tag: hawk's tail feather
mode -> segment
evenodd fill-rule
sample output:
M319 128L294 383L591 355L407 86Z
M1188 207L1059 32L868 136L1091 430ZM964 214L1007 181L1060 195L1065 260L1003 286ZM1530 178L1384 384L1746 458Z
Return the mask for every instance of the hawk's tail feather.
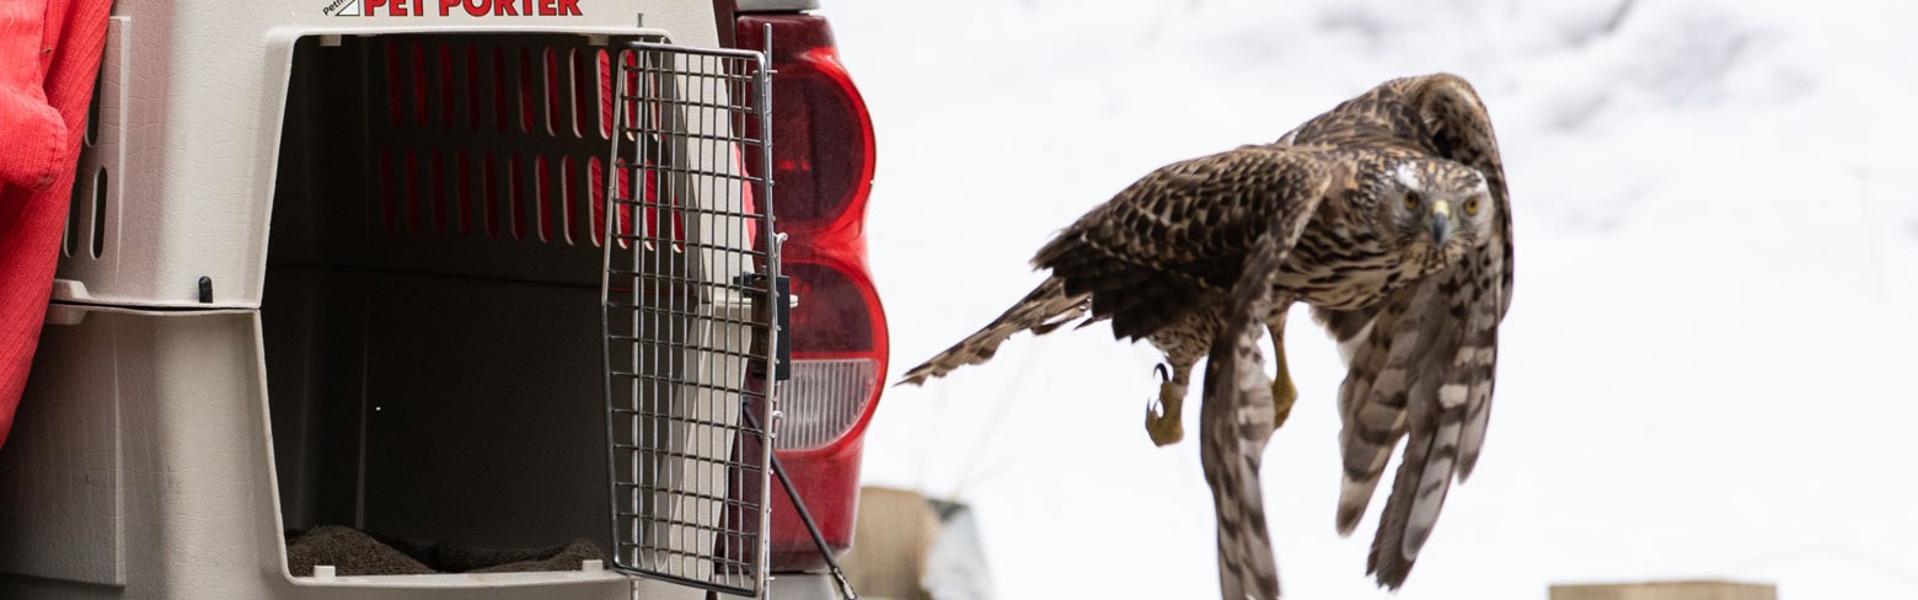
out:
M984 363L994 356L1000 344L1019 332L1030 331L1037 335L1043 335L1085 315L1088 308L1088 298L1085 294L1073 295L1067 293L1063 281L1055 277L1047 280L985 327L906 373L899 383L919 385L931 378L942 377L961 366Z
M1401 307L1394 303L1369 310L1353 311L1314 310L1313 315L1333 336L1350 371L1339 391L1339 405L1343 426L1340 433L1343 474L1335 526L1340 535L1350 535L1361 520L1387 466L1391 453L1406 432L1408 379L1404 361L1415 349L1415 339L1401 339L1397 326Z
M1368 573L1374 574L1379 584L1393 590L1403 585L1430 533L1454 479L1458 438L1464 414L1462 410L1442 410L1435 414L1414 415L1419 422L1412 427L1401 463L1381 517L1368 562Z
M1416 560L1416 554L1408 556L1404 549L1404 542L1414 503L1413 498L1418 495L1420 476L1425 466L1426 451L1415 446L1423 441L1415 434L1394 478L1393 488L1379 521L1379 528L1374 539L1367 563L1367 573L1374 575L1378 584L1394 591L1403 585Z
M1383 370L1386 381L1356 381L1351 377L1340 387L1344 423L1340 433L1343 467L1343 477L1336 518L1336 528L1341 535L1350 535L1362 518L1389 462L1391 453L1405 435L1407 427L1407 390L1393 384L1404 379L1403 369L1385 366L1372 368Z
M1400 333L1411 332L1411 340L1394 343L1382 379L1401 379L1412 382L1401 393L1410 400L1398 411L1405 416L1389 439L1396 441L1399 430L1406 434L1401 462L1381 517L1367 567L1381 585L1394 590L1403 584L1430 535L1453 482L1457 479L1462 437L1472 404L1489 402L1489 378L1491 350L1477 345L1479 338L1466 339L1460 328L1406 327L1400 322ZM1398 360L1400 347L1415 349L1411 355L1443 357L1436 364L1410 365ZM1483 321L1482 314L1467 320L1467 329L1473 329ZM1437 323L1439 319L1425 318L1423 324ZM1393 374L1409 369L1409 375Z

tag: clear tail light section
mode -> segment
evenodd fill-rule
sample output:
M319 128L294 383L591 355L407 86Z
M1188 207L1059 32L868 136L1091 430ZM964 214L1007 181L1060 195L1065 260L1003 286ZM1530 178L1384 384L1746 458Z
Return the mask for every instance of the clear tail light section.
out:
M873 128L864 102L838 56L831 29L825 18L798 12L740 15L736 22L736 40L742 48L767 51L765 27L771 27L773 207L779 231L790 235L783 249L782 273L790 277L797 304L793 309L790 336L792 347L791 378L782 384L780 407L783 414L775 450L835 555L850 548L858 495L863 430L877 406L887 369L887 330L882 306L869 276L863 223L874 170ZM781 572L816 570L826 565L785 494L773 493L770 570ZM763 163L750 147L745 165L755 171Z
M844 434L863 417L876 386L879 362L868 358L829 359L809 359L793 366L799 370L784 387L784 418L780 425L776 447L780 449L801 449L822 447ZM858 402L845 402L850 398L858 398Z

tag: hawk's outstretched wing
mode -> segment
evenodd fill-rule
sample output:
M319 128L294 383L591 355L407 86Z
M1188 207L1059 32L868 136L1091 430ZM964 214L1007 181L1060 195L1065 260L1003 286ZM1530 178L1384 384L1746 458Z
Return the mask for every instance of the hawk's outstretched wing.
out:
M1310 121L1285 136L1280 143L1410 149L1470 166L1485 176L1496 218L1491 234L1454 265L1399 290L1384 302L1354 311L1315 310L1315 316L1339 342L1350 372L1339 390L1345 475L1337 518L1339 532L1350 534L1363 514L1395 445L1410 433L1367 565L1381 584L1394 589L1403 583L1433 526L1453 478L1463 481L1471 472L1484 439L1494 382L1498 326L1511 302L1513 253L1509 197L1494 133L1484 106L1471 86L1458 76L1442 74L1391 81Z
M1235 599L1273 599L1279 597L1277 573L1263 508L1259 474L1263 451L1273 431L1275 407L1259 344L1272 311L1285 309L1284 299L1273 298L1273 285L1289 251L1297 242L1325 194L1342 187L1335 181L1344 176L1342 170L1319 168L1309 184L1292 187L1287 210L1273 214L1245 257L1230 294L1223 328L1211 347L1205 379L1201 415L1201 460L1215 503L1219 568L1223 597Z
M1321 146L1248 146L1170 164L1143 177L1060 232L1035 255L1033 266L1052 270L1052 277L984 328L909 371L900 383L917 385L965 365L984 363L1012 335L1028 330L1040 335L1089 313L1087 324L1110 318L1117 338L1137 338L1149 335L1194 309L1208 290L1226 291L1239 277L1246 252L1277 215L1311 215L1327 181L1334 177L1332 165L1347 165L1347 158L1329 156ZM1350 169L1342 166L1341 177L1350 178Z
M1059 233L1033 258L1033 266L1050 269L1069 297L1092 293L1092 320L1111 319L1116 337L1143 338L1195 307L1205 290L1227 291L1240 277L1246 252L1278 215L1312 213L1299 207L1308 189L1326 183L1329 165L1338 163L1316 146L1250 146L1170 164L1142 178Z

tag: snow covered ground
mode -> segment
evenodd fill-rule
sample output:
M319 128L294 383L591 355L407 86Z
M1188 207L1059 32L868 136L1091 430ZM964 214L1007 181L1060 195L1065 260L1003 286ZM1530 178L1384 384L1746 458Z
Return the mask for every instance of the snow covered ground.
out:
M1918 4L1627 0L1449 2L1196 0L1145 2L1026 0L907 3L879 0L827 0L845 58L867 95L878 128L881 162L870 216L872 261L892 325L894 376L986 322L1039 280L1025 262L1052 232L1159 164L1265 140L1387 78L1445 70L1474 81L1498 126L1513 194L1518 248L1516 301L1502 330L1500 382L1488 447L1475 478L1456 489L1401 598L1543 599L1550 583L1676 578L1731 578L1779 583L1783 598L1918 597L1917 398L1918 328L1918 65ZM1151 349L1114 343L1104 325L1040 339L1015 338L994 362L925 387L890 389L869 436L865 480L967 501L976 507L1002 598L1207 598L1217 593L1211 508L1193 442L1156 450L1141 429L1143 407L1156 389ZM1303 325L1288 340L1302 401L1269 449L1264 480L1283 584L1293 598L1385 598L1363 574L1373 519L1347 540L1332 530L1338 477L1334 392L1344 372L1330 343Z

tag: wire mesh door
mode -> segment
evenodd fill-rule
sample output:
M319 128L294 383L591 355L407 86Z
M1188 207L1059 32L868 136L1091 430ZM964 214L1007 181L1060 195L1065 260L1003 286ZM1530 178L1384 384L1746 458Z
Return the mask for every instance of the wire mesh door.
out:
M637 43L621 53L616 132L610 161L615 167L604 211L605 276L602 287L613 492L615 567L621 571L737 595L760 597L765 581L768 476L771 447L770 424L775 336L772 283L779 275L778 245L770 221L770 181L743 168L745 159L768 160L769 89L764 59L758 53ZM754 172L771 172L762 162Z

